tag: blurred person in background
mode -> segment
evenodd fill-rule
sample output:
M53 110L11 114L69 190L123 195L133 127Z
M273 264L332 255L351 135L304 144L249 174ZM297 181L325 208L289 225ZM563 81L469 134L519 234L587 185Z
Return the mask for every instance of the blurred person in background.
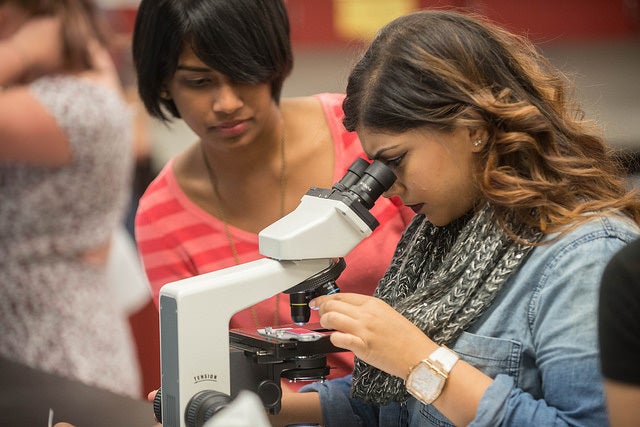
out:
M141 198L135 224L136 239L157 305L160 288L167 283L258 259L258 232L297 207L302 196L313 186L328 188L342 176L357 157L365 157L357 135L341 126L343 94L327 94L287 99L280 98L283 84L293 67L287 10L282 0L198 0L186 2L163 0L142 0L138 11L132 45L140 97L150 115L162 121L182 119L200 139L169 161ZM381 225L346 257L346 269L337 281L343 291L371 294L391 258L395 245L413 212L389 199L380 199L371 210ZM255 328L291 322L289 295L281 294L234 314L229 327ZM353 355L346 352L328 355L333 377L350 373L353 366ZM311 322L318 321L316 314L312 313Z
M106 264L114 231L120 226L129 193L132 164L132 128L131 115L126 103L97 18L94 4L88 0L42 0L22 1L0 0L0 114L0 315L0 356L119 393L138 397L140 392L139 369L127 320L108 283Z
M640 350L640 238L630 243L615 254L608 264L603 274L599 307L599 337L601 352L601 362L611 427L636 427L640 421L640 366L637 361Z

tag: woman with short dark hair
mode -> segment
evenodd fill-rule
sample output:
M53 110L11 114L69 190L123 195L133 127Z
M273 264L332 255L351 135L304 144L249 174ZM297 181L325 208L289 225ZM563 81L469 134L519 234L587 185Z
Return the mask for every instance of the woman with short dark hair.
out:
M167 283L262 258L258 250L258 232L294 209L311 186L328 188L341 177L356 158L365 156L356 135L345 130L341 123L343 94L328 94L280 99L283 83L293 67L287 11L282 0L196 0L190 1L142 0L134 29L133 52L141 98L150 114L165 122L180 117L198 137L197 141L168 162L141 198L136 218L136 238L157 305L160 288ZM371 209L382 225L345 258L347 267L337 281L343 291L371 294L392 255L394 247L412 212L384 198ZM289 296L282 293L242 311L232 317L230 327L254 328L291 323ZM353 356L346 352L328 356L332 377L348 374L353 366ZM317 321L316 313L312 313L311 321Z

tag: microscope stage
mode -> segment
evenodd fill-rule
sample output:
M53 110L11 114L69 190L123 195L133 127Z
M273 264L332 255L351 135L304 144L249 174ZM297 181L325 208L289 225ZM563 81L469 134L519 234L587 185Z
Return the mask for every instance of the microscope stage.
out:
M230 330L230 346L252 353L262 363L274 363L295 358L307 357L330 353L347 351L333 345L330 341L330 335L332 331L322 328L319 323L306 324L303 330L298 324L287 324L276 327L259 329L241 328Z

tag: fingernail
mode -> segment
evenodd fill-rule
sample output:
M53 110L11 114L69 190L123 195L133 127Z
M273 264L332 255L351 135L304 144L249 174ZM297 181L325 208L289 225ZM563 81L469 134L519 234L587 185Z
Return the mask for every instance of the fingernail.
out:
M316 303L316 300L314 299L310 301L308 305L309 305L310 309L315 310L319 310L319 308Z

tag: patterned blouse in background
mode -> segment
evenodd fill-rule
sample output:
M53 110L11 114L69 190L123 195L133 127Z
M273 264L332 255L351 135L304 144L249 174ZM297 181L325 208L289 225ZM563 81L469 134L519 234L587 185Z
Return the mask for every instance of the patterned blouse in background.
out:
M90 265L81 260L81 254L108 241L121 220L128 199L133 161L131 114L123 98L107 88L73 76L43 77L31 83L28 90L45 107L68 136L72 155L71 163L61 168L43 167L0 161L0 326L0 356L49 372L58 374L119 393L139 397L141 390L138 365L127 321L118 305L114 301L104 268Z

